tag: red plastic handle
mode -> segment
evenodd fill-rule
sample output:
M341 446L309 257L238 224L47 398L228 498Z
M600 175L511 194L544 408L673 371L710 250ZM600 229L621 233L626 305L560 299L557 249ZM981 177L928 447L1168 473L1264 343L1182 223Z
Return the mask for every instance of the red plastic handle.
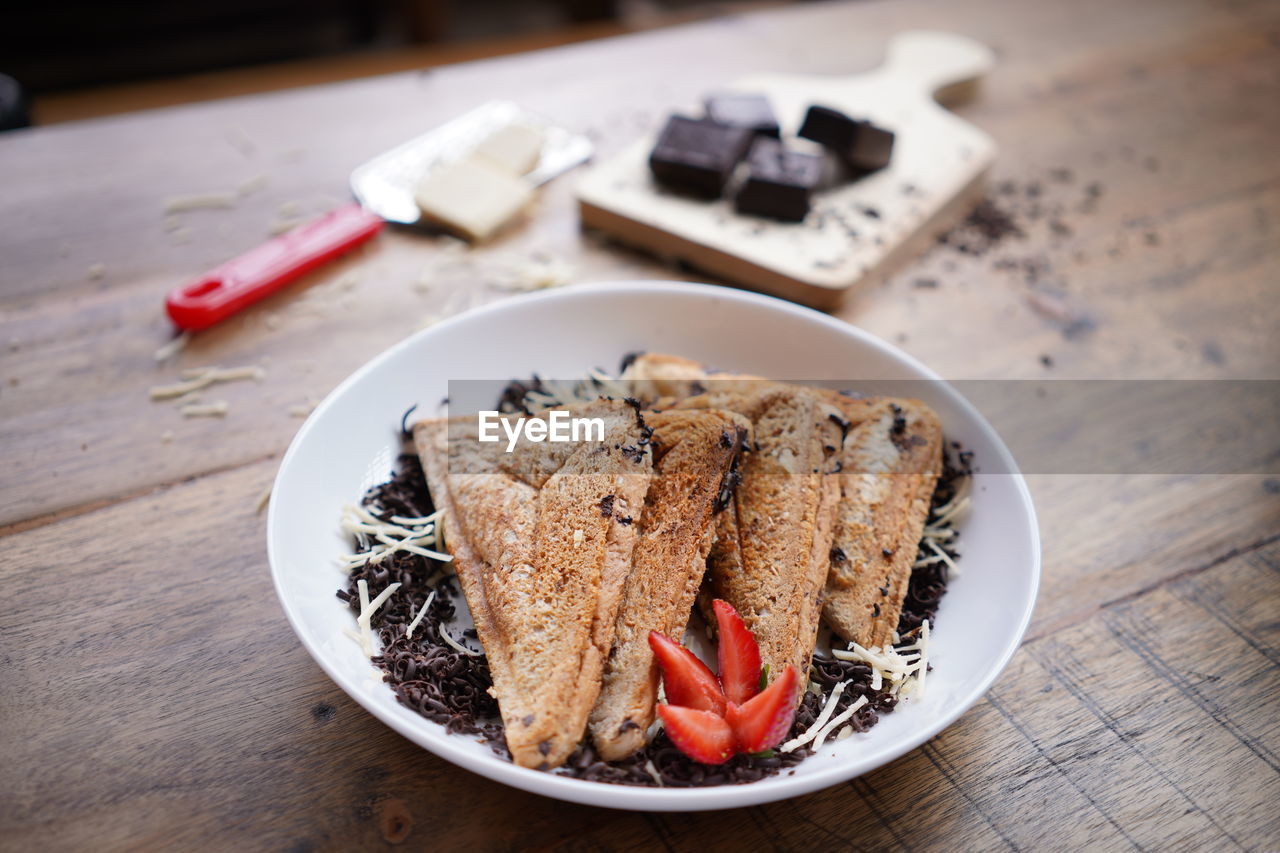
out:
M358 203L351 203L269 241L212 270L198 279L171 291L166 300L166 309L173 322L182 330L195 331L206 328L260 300L307 272L346 252L377 234L384 224L381 218L365 210Z

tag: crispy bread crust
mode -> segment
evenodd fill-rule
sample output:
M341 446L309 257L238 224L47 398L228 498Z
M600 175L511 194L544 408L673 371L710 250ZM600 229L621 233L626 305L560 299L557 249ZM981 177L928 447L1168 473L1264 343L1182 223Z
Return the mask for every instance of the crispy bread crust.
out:
M625 404L599 402L577 413L606 418L606 441L600 444L541 444L488 460L490 467L465 467L481 451L474 439L475 418L431 421L417 423L413 432L435 502L445 510L445 540L487 656L513 762L522 766L547 769L561 765L581 741L589 713L597 697L636 538L635 526L618 523L618 516L640 513L650 479L651 455L625 453L619 448L643 446L635 411ZM608 495L617 514L603 515L600 505Z
M743 455L742 477L729 511L723 515L718 531L719 541L709 556L703 610L712 598L721 598L736 608L759 643L762 661L775 675L790 663L801 676L795 699L800 698L816 639L836 510L840 494L838 480L826 472L825 447L838 440L838 429L827 417L827 407L819 394L807 389L784 384L718 383L713 391L678 402L680 408L718 407L738 412L752 421L754 439L752 452Z
M917 400L879 398L851 399L833 393L829 399L851 426L840 451L842 493L835 526L822 615L838 636L869 648L890 644L900 617L918 547L942 463L942 436L939 421L931 409Z
M618 611L612 650L605 671L602 688L590 718L590 731L600 757L612 761L627 757L645 744L646 731L654 720L659 674L647 641L651 630L679 639L683 634L689 613L706 568L706 559L714 537L715 506L723 481L749 432L749 421L730 412L708 411L667 411L645 415L647 423L654 429L655 468L642 515L635 520L639 533L622 604Z
M840 495L833 529L822 615L838 636L871 647L891 642L905 600L909 578L942 462L942 432L936 414L917 399L851 398L829 391L814 390L847 425L847 431L833 446L839 450L827 460L838 464ZM702 382L709 379L754 379L726 374L708 374L696 361L663 354L644 354L633 361L626 374L650 394L677 398L706 390ZM741 573L743 533L731 517L723 518L710 561L725 574ZM745 392L750 383L721 382L706 394L727 393L735 387ZM895 432L894 421L903 417L903 426ZM755 388L767 387L773 383L756 383Z

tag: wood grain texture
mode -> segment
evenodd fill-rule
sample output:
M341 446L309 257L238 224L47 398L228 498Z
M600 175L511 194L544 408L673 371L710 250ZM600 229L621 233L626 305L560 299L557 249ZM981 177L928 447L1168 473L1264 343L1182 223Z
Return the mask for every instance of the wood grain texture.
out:
M169 335L159 307L165 289L261 241L288 201L310 214L345 197L345 174L362 159L492 96L508 97L595 137L603 155L616 151L668 109L755 70L849 74L872 67L891 33L923 24L964 33L996 47L1001 63L961 116L995 137L1002 152L991 179L1057 208L993 255L966 257L937 247L852 300L840 313L954 377L1277 377L1279 362L1280 111L1280 5L1244 0L1083 0L1070 4L903 1L805 6L475 64L0 135L0 518L6 548L0 574L11 599L0 615L0 849L191 847L329 849L390 843L437 849L689 850L786 849L1271 849L1280 845L1280 669L1280 484L1267 476L1030 476L1043 530L1045 581L1027 644L985 700L930 743L864 778L796 800L738 812L652 816L574 807L497 786L433 758L372 719L328 681L292 637L269 587L257 499L298 422L286 409L322 396L349 372L427 319L507 295L493 283L506 264L540 249L568 259L580 280L687 276L578 232L569 180L547 186L531 226L461 260L442 241L397 231L223 327L199 336L175 361L158 367L151 354ZM226 420L183 420L172 406L147 402L147 387L201 363L267 364L265 380L218 387L204 396L232 403ZM166 223L167 196L240 187L263 174L268 182L226 210L192 211Z

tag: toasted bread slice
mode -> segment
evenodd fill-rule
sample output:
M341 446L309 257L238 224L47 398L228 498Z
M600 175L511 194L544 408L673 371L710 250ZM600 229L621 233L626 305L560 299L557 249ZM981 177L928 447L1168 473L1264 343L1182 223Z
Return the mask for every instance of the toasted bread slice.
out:
M852 398L827 390L815 390L838 418L842 434L835 446L839 451L828 459L840 473L841 492L824 594L823 617L839 636L869 647L889 643L899 620L918 546L941 465L942 437L937 415L919 400L887 398ZM675 397L749 387L741 382L707 382L712 379L750 380L755 378L707 372L695 361L663 354L643 354L632 361L624 378L630 378L644 394ZM723 528L713 551L713 563L732 565L742 557L734 551L741 535ZM722 528L732 523L728 517L721 522Z
M829 474L824 448L838 441L838 428L828 417L828 408L819 394L804 388L774 383L717 383L712 391L677 402L679 408L726 408L750 419L754 438L751 452L743 456L741 476L730 510L720 516L716 543L710 552L705 587L709 597L725 599L739 612L760 645L762 662L775 674L792 664L800 676L796 699L800 698L816 639L839 491L839 479Z
M730 502L725 482L749 432L749 421L731 412L708 410L704 411L667 411L645 415L653 430L654 473L641 515L634 519L638 532L631 570L618 613L612 650L604 673L603 686L590 717L590 731L600 757L612 761L624 758L644 745L646 732L654 719L659 674L648 641L649 632L657 631L680 640L706 567L706 560L715 532L715 515Z
M501 444L479 444L475 417L418 422L413 433L435 503L444 510L445 540L487 657L512 759L518 765L546 770L562 764L582 739L589 714L599 693L604 664L611 648L618 607L636 539L636 528L619 520L642 511L652 468L647 431L635 410L625 404L604 401L574 408L574 414L605 419L605 442L522 444L508 455Z
M822 615L837 635L869 648L890 644L900 616L931 500L942 465L942 434L936 413L918 400L881 398L850 399L834 393L828 397L849 426L839 452L841 497L837 513Z

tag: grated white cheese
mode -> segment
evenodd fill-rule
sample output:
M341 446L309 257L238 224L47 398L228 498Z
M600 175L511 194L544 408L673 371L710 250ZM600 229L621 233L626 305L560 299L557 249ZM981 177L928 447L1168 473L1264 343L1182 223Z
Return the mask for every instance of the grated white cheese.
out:
M277 219L270 224L268 228L268 235L274 237L286 233L292 230L301 223L301 219Z
M371 562L378 562L387 555L400 551L405 551L443 562L451 562L452 556L439 550L434 550L424 547L437 545L443 540L438 540L439 511L423 519L413 519L407 524L384 522L362 507L347 504L343 509L341 524L344 531L375 540L366 550L339 558L348 571Z
M573 533L573 542L575 548L579 546L585 541L585 534L583 530L579 529L575 529Z
M355 637L360 644L365 657L372 657L373 651L368 629L361 616L357 616L357 623L361 629ZM361 615L368 608L369 600L367 582L360 578L357 582L357 588Z
M269 503L272 494L273 484L268 484L260 495L256 503L255 510L255 514L260 514Z
M957 492L949 502L931 512L931 517L929 524L933 526L946 523L954 519L968 508L970 504L970 493L972 477L966 476Z
M181 406L178 411L186 418L198 417L225 417L229 410L229 404L225 401L219 401L208 404L198 404L194 403Z
M265 369L258 366L243 367L223 369L215 367L197 368L183 370L180 374L184 381L168 385L154 386L149 389L149 394L152 401L179 397L214 384L251 379L261 381L266 375Z
M815 752L821 747L830 733L851 719L855 713L868 703L866 696L860 696L856 701L833 719L817 734L812 748Z
M925 688L925 680L928 668L929 620L926 619L922 621L919 640L920 654L920 665L918 670L915 684L912 691L913 698L923 696Z
M924 619L914 643L904 645L867 649L851 641L848 649L833 649L831 653L836 659L864 663L871 667L872 673L871 687L875 690L882 690L887 681L890 693L905 698L918 698L924 696L925 676L928 666L929 622Z
M250 157L257 151L257 145L241 126L232 126L227 129L226 134L227 141L241 153L244 157Z
M204 193L172 196L165 200L164 213L170 214L199 209L228 209L234 207L237 197L236 193L221 191Z
M359 640L366 657L373 657L371 617L394 592L402 585L398 582L388 585L374 600L369 601L367 582L360 578L357 582L357 587L361 609L356 621L360 629Z
M467 648L455 640L448 632L442 624L438 629L440 635L447 645L466 655L476 657L483 656L483 652L477 652Z
M437 521L441 516L444 510L437 510L430 515L423 517L409 517L394 515L389 517L390 521L395 524L417 526L428 524Z
M190 332L183 332L167 342L155 351L154 355L155 361L159 363L166 361L185 348L190 340L191 336Z
M941 547L937 545L933 539L926 538L922 541L930 550L934 551L935 555L941 561L947 565L949 571L953 577L959 577L959 572L958 567L954 561Z
M269 176L265 174L260 174L241 183L237 189L237 194L242 197L248 196L265 188L269 182Z
M359 618L369 621L374 614L381 606L401 586L401 582L394 582L386 587L379 595L362 607Z
M167 444L173 441L175 435L172 430L167 430L161 434L160 439L162 443Z
M665 787L664 781L653 762L652 759L646 761L644 768L647 773L653 778L659 787Z
M543 254L538 254L526 260L518 261L491 271L492 279L491 284L495 289L512 292L524 292L559 287L571 282L575 274L574 267L559 257Z
M92 264L88 269L87 276L90 280L100 280L106 274L106 265L100 262Z
M432 590L421 609L408 625L406 629L406 637L411 638L414 632L431 606L436 596L436 591Z
M835 685L824 706L812 725L802 734L784 744L778 749L782 752L789 752L811 741L824 727L833 713L839 698L850 681L844 681Z

